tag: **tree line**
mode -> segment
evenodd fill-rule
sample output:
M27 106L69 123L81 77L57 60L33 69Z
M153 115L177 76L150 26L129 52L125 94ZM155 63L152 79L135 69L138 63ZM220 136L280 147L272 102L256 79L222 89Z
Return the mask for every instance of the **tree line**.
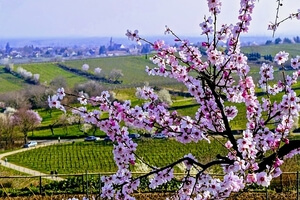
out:
M285 37L283 39L279 37L277 39L276 37L274 41L272 40L267 40L265 43L265 45L269 45L273 44L277 45L278 44L289 44L296 43L300 43L300 37L298 36L293 37L292 39Z

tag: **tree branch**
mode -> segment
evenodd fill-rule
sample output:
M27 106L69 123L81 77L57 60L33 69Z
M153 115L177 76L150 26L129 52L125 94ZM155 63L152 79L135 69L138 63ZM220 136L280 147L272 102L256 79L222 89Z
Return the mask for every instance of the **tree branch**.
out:
M228 138L232 144L233 145L233 149L237 151L239 157L240 156L241 158L241 154L238 150L237 142L236 141L232 133L230 125L227 117L224 111L224 108L220 100L219 101L219 96L216 92L215 90L215 86L210 81L206 81L215 99L215 101L221 112L222 118L224 122L225 128L226 129L225 133L228 137Z
M219 156L216 156L223 159L221 160L215 160L205 164L202 164L198 162L191 158L187 157L182 158L166 166L152 171L148 173L138 177L130 181L132 182L138 179L141 179L147 177L151 175L156 174L159 172L169 168L172 168L178 164L184 161L188 161L190 164L194 164L202 168L202 169L198 174L202 173L207 169L215 165L228 164L233 164L233 161L227 158ZM119 187L127 183L124 183L124 184L117 186Z
M278 151L265 158L260 164L259 162L259 169L255 172L260 172L264 171L267 167L267 166L271 166L277 157L280 159L282 159L282 158L293 150L299 148L300 148L300 140L292 140L287 144L283 145Z

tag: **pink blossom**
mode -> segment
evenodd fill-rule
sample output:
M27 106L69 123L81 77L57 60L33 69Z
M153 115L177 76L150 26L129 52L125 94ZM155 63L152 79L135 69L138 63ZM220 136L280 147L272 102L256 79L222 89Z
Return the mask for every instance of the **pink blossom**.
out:
M292 158L294 156L300 154L300 148L296 148L298 149L295 149L291 151L286 155L285 154L284 159Z
M270 185L270 180L271 182L272 177L265 172L261 172L257 174L257 184L260 185L264 186L265 187Z
M273 178L279 177L282 173L281 169L279 167L275 168L272 172L272 174L271 174Z
M277 157L274 163L274 167L276 168L282 165L283 164L283 160L281 160L278 158Z
M89 65L87 64L83 64L82 67L83 72L84 71L88 71L89 67Z
M129 30L127 30L127 33L125 35L131 40L139 41L140 39L138 34L138 30L136 30L133 32Z
M215 13L217 13L215 14L220 13L221 6L222 4L220 0L207 0L208 2L209 11L213 13L213 14Z
M235 106L228 106L230 107L225 107L225 112L228 118L228 120L231 120L235 118L238 112L238 111Z
M296 56L296 58L292 58L291 61L291 65L293 69L298 69L300 66L300 56Z
M94 69L94 72L97 76L98 75L101 73L102 69L98 67Z
M252 173L250 174L248 174L247 177L247 183L251 183L249 184L257 182L257 179L256 174Z
M272 23L271 21L268 25L268 30L276 31L277 27L277 25Z
M162 48L165 44L166 43L162 40L158 40L154 42L153 48L156 50L158 50Z
M260 87L265 88L267 85L268 81L270 81L274 79L273 72L274 74L273 66L263 63L260 69L260 71L261 79L259 81Z
M57 93L58 99L62 100L65 95L64 88L59 88L57 91Z
M48 100L48 104L50 108L56 107L55 108L59 109L61 105L59 100L57 99L59 99L57 95L53 95L51 98L49 95Z
M192 166L192 163L189 161L184 161L184 163L186 167L187 170L190 170ZM197 161L194 156L190 153L189 154L184 156L185 157L189 158L195 161Z
M228 149L232 148L233 146L231 142L229 141L228 140L225 144L225 147Z
M85 105L87 105L87 99L86 94L85 94L82 92L81 91L79 95L81 95L77 98L80 103L80 104Z
M206 18L208 19L205 18L205 21L199 24L199 26L200 26L202 30L202 34L203 34L207 35L212 33L213 31L212 24L211 26L212 22L212 18L210 17Z
M276 61L278 65L281 65L285 63L288 59L289 53L288 53L284 51L281 51L275 55L274 59L275 63Z
M102 187L102 191L101 196L103 198L113 199L115 191L116 190L114 190L112 185L105 185Z
M298 9L297 13L294 13L290 15L291 18L295 17L296 19L300 20L300 9Z
M172 169L168 168L164 170L159 172L156 174L154 176L150 181L150 183L149 187L153 189L154 189L158 186L163 184L171 180L174 176L173 174L174 170L172 167Z
M239 191L245 187L245 185L244 185L242 177L240 177L236 175L232 172L230 172L230 173L224 176L224 183L225 187L231 191L235 192Z

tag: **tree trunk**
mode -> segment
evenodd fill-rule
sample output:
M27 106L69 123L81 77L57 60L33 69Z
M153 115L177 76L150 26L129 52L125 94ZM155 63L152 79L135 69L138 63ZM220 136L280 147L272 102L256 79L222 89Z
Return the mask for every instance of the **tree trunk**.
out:
M27 144L28 140L28 136L26 131L26 134L24 131L24 144Z
M54 132L53 127L52 125L49 125L50 131L51 129L52 136L54 136Z

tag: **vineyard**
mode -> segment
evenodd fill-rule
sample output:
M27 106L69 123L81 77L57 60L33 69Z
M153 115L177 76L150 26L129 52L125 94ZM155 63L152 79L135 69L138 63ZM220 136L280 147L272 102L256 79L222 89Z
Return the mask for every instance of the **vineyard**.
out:
M33 169L46 173L50 173L50 171L58 170L59 174L76 173L83 173L87 170L90 172L112 172L117 169L113 161L112 150L113 147L111 142L101 141L95 143L77 142L73 144L60 144L32 150L9 156L8 160L13 163ZM206 142L200 142L196 144L194 143L183 145L173 140L161 140L148 138L144 138L138 141L139 148L137 153L146 161L155 166L161 166L176 160L191 152L198 157L198 159L204 162L212 160L212 153L217 153L224 154L225 152L223 147L216 141L212 141L213 145L210 145ZM134 164L135 171L143 172L149 170L139 163ZM178 172L182 171L178 168Z
M94 196L98 194L101 189L101 176L116 169L112 160L112 143L101 141L96 143L88 143L78 142L74 144L60 144L32 150L12 156L8 157L10 161L46 172L47 166L58 169L58 176L65 179L59 182L46 180L38 176L27 176L12 170L8 170L0 166L1 171L0 176L5 178L0 179L0 197L8 197L14 199L13 196L25 196L18 199L45 199L48 197L52 199L68 196L78 197L83 194L90 196ZM208 144L203 142L196 144L181 145L173 140L165 140L143 139L138 142L140 147L139 154L144 160L148 161L152 164L158 166L171 162L187 153L188 148L201 161L206 162L210 160L213 153L223 153L224 148L215 141L212 142L213 148ZM297 190L297 172L292 172L288 173L284 172L281 176L273 180L270 187L266 190L259 187L251 187L245 192L234 194L231 199L242 199L246 198L253 199L257 198L270 199L281 199L285 197L295 198L294 190ZM167 197L180 187L180 183L175 179L168 183L158 187L155 191L149 187L149 179L143 178L141 184L134 195L139 199L158 199ZM299 170L299 155L285 164L283 170ZM147 172L147 168L141 166L140 163L136 163L134 167L136 171L143 173ZM74 173L75 171L76 175L67 174L63 175L63 173ZM182 172L180 168L177 168L176 172ZM283 192L278 194L274 191L279 191ZM53 176L55 180L55 176L51 175L48 170L49 176ZM8 177L14 175L14 179ZM158 160L157 164L152 161ZM182 176L177 173L176 177ZM214 172L219 172L216 168Z
M32 150L8 156L8 160L13 163L46 173L50 173L51 171L58 170L59 174L72 174L83 173L87 170L90 172L112 172L117 169L113 160L112 149L113 147L111 142L103 141L99 141L94 143L78 142L67 144L60 144ZM173 140L163 140L148 138L143 138L137 141L139 146L137 153L144 161L148 162L152 165L157 167L165 165L182 157L190 152L197 157L198 160L205 163L215 158L212 156L218 154L223 155L226 153L226 149L216 140L212 140L210 144L205 141L183 145ZM295 171L300 170L300 157L296 155L296 157L287 162L283 169L286 171ZM134 171L139 172L145 172L150 169L138 162L133 166ZM220 172L220 169L215 168L211 173L216 173ZM179 166L176 170L178 172L182 172Z

